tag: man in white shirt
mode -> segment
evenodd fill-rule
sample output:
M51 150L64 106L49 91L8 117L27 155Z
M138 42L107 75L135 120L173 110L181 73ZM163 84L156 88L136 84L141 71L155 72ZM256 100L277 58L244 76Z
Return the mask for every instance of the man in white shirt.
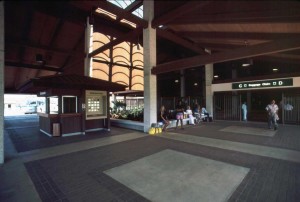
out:
M247 106L245 101L242 105L243 119L243 121L247 121Z
M274 130L277 130L278 127L277 120L279 120L278 113L278 109L279 109L277 105L276 103L275 105L275 100L272 100L270 104L265 108L267 110L268 114L268 126L270 130L273 124L274 126Z

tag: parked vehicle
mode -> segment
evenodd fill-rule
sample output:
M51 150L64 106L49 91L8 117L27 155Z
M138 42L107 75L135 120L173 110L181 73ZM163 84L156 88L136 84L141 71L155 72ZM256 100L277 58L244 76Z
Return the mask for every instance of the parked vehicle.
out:
M42 112L43 111L45 107L44 106L44 102L40 101L31 101L29 102L28 103L28 104L22 107L25 114L31 114L39 112Z

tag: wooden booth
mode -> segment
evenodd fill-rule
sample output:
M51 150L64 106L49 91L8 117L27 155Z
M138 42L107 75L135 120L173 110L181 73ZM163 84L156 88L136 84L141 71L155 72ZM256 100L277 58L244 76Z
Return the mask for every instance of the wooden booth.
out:
M39 123L40 131L50 136L67 136L85 134L86 132L102 130L110 130L109 92L124 91L127 86L106 81L85 76L75 75L56 75L54 76L49 76L36 78L32 79L22 87L21 92L34 93L40 96L46 97L46 109L45 113L38 113L39 117Z

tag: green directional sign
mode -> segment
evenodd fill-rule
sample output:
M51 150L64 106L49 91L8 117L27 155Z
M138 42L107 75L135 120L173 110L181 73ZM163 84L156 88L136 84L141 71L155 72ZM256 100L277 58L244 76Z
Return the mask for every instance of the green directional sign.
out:
M293 78L286 78L284 79L264 80L256 81L244 82L232 83L232 89L243 89L260 88L265 88L276 87L289 86L293 86Z

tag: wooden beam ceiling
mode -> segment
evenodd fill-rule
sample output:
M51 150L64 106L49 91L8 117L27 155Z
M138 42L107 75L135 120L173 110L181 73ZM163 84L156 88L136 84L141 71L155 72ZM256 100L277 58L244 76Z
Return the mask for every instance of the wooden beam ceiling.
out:
M105 10L118 16L118 18L123 18L127 20L136 24L137 24L138 27L142 27L145 28L148 26L148 22L147 21L140 18L125 10L106 1L92 1L91 4L96 7L100 7L100 8Z
M19 42L17 43L12 41L17 41L19 40L7 39L7 41L6 45L9 46L13 46L24 47L33 49L46 51L49 52L53 52L57 54L65 55L69 55L84 56L83 52L75 51L71 50L67 50L56 48L51 47L43 45L39 45L34 43L26 42Z
M156 31L156 32L158 36L170 41L171 41L188 49L192 50L197 53L200 54L206 54L204 48L198 46L194 43L176 35L166 30L163 30L158 28Z
M144 28L148 26L148 22L136 16L129 11L125 9L120 8L117 6L109 2L102 0L98 1L83 1L85 2L79 1L71 1L70 3L70 7L71 5L74 7L78 9L85 9L82 7L89 8L100 8L109 12L117 16L118 19L122 18L134 23L139 27L144 27ZM134 6L139 6L137 5L141 4L138 0L137 3L134 4ZM91 11L88 11L86 16L90 16L89 15ZM131 9L135 9L132 7L128 8ZM105 19L103 17L103 15L101 19ZM93 12L96 14L97 14L97 12ZM110 26L109 23L108 26Z
M188 2L181 6L168 12L161 16L157 17L152 20L151 25L153 28L157 28L160 25L165 25L177 18L185 14L200 8L209 3L211 2L207 1L202 2L198 1L188 1Z
M213 63L217 63L229 61L241 59L245 58L258 56L287 51L298 49L300 49L300 38L292 38L294 39L289 38L271 42L250 46L213 54L209 55L202 55L189 58L163 64L160 64L155 67L153 67L151 72L154 74L158 74L195 67L204 66L202 65Z
M62 70L60 68L51 66L43 65L37 65L21 63L13 62L6 61L5 64L7 67L11 67L26 68L41 70L53 71L58 72L62 72Z
M286 38L294 38L299 36L299 33L275 33L249 32L193 32L189 31L179 32L181 31L177 32L177 33L188 38L192 38L201 39L201 38L208 39L234 39L247 40L251 39L260 40L272 40Z
M99 48L88 54L89 59L90 58L110 48L125 41L127 41L131 39L136 37L142 33L143 29L141 26L140 28L136 28L136 29L129 32L118 38L114 40L109 43L106 44Z
M299 3L289 1L288 4L283 1L281 2L275 2L279 5L274 5L274 2L269 1L259 2L237 1L233 1L229 2L223 1L225 2L211 2L211 6L209 8L205 8L202 12L198 12L192 13L182 18L176 18L176 15L169 24L175 25L176 24L190 24L213 23L270 23L274 22L279 23L284 23L299 22L300 16L299 8L300 10ZM233 9L229 12L223 12L222 6L232 7ZM205 9L213 9L213 11L206 10ZM268 7L271 9L264 9ZM239 8L238 11L234 9Z

